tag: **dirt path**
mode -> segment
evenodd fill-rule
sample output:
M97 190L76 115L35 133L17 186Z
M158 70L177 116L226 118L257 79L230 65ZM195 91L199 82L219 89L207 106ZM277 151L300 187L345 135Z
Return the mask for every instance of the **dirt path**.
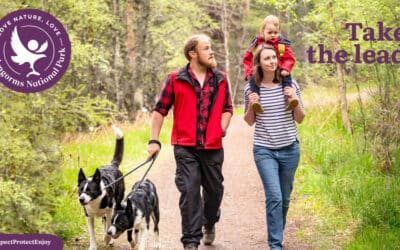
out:
M236 115L232 119L228 134L224 139L225 161L223 166L225 191L222 206L222 212L220 221L216 226L216 239L213 246L200 245L199 250L254 250L269 249L266 240L266 227L264 195L262 185L253 160L252 151L252 137L254 128L247 126L243 120L243 115ZM157 186L160 199L160 211L161 215L160 228L161 250L179 250L183 248L180 242L180 216L178 204L179 194L174 184L175 162L171 146L163 144L163 148L154 166L148 176ZM293 218L290 210L284 237L285 243L284 250L294 250L313 249L313 247L305 242L300 242L296 236L300 226L309 227L308 223L303 223L311 218ZM120 250L131 249L126 239L126 234L122 235L116 242L113 248L107 248L102 241L102 230L96 230L98 250L107 250L111 249ZM316 96L307 101L307 107L338 103L337 97L333 96L323 102ZM71 249L86 249L87 239L82 239ZM365 89L361 94L363 101L369 98L372 90ZM154 235L150 232L147 249L152 249ZM353 101L358 97L358 93L348 95L348 101ZM126 186L128 191L133 183L132 177L128 180ZM293 204L302 198L292 196ZM137 176L142 176L145 169L138 170ZM331 110L337 109L339 105L335 105ZM124 168L124 172L129 170Z
M252 151L252 140L253 128L247 126L240 115L233 117L227 136L224 140L225 154L225 161L223 166L225 191L222 206L222 212L220 221L216 226L216 240L213 246L200 245L199 250L211 249L216 250L254 250L269 249L266 240L266 227L264 195L260 179L253 161ZM180 217L178 205L179 195L174 183L175 162L171 148L164 146L159 158L148 176L156 185L159 193L161 217L160 224L160 236L162 249L170 250L183 249L180 240ZM287 227L285 231L285 249L311 249L307 245L298 241L295 234L297 230L293 221L289 216ZM122 235L115 244L114 250L130 249L126 239L126 235ZM149 234L148 249L152 249L154 236ZM128 188L132 183L127 183Z

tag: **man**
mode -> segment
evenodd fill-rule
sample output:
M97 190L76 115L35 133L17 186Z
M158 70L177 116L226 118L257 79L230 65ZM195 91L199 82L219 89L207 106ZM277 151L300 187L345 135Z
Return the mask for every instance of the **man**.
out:
M151 139L148 145L149 156L157 155L161 148L161 144L158 140L163 121L169 110L173 105L173 124L171 142L174 146L174 154L176 162L176 169L175 182L180 194L179 204L181 215L182 235L181 240L185 250L197 250L201 240L204 235L203 241L204 245L211 245L215 238L215 223L219 221L221 203L223 195L223 182L222 167L224 156L222 144L222 138L226 133L233 111L232 101L226 74L216 68L216 63L209 36L203 35L194 35L185 42L184 53L189 62L186 66L170 74L165 83L159 99L155 106L152 116L151 131ZM204 188L201 196L200 187ZM204 225L204 234L201 230Z

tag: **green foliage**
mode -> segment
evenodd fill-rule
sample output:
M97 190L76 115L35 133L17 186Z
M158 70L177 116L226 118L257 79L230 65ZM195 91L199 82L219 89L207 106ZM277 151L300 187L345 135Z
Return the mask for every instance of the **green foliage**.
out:
M356 84L362 87L368 85L373 95L361 114L361 107L353 103L350 108L355 133L352 137L343 130L338 103L332 102L319 105L321 101L338 94L319 87L326 86L336 89L335 64L309 64L305 49L320 44L333 51L332 41L337 41L342 50L353 51L356 43L364 49L393 51L398 48L398 42L362 41L362 31L358 30L359 41L349 41L349 30L344 29L345 22L358 22L376 28L376 22L381 21L388 27L400 27L399 8L396 0L325 1L313 0L300 1L286 0L250 1L249 13L244 8L246 1L226 0L222 2L208 1L159 0L151 1L148 26L143 44L137 44L135 56L143 61L143 67L139 68L144 78L137 82L132 81L134 73L127 58L125 13L127 1L91 0L80 1L72 0L17 0L13 1L0 1L0 16L21 8L39 8L56 16L68 31L72 45L72 55L69 69L55 87L42 93L25 95L14 93L1 87L0 137L0 232L54 232L65 240L81 234L84 223L83 213L71 214L81 209L76 200L76 177L78 167L83 167L89 173L99 166L109 161L114 138L90 136L88 140L77 141L60 149L60 139L66 134L101 126L113 120L117 90L115 76L119 77L124 97L136 90L133 85L143 89L145 98L141 104L148 108L152 106L164 79L171 70L182 66L187 62L181 53L185 38L195 33L216 34L216 53L219 58L225 57L221 39L226 35L221 33L221 8L224 4L231 16L228 21L230 61L231 66L230 79L235 82L241 82L241 58L252 37L259 33L261 23L266 15L273 14L281 18L281 32L293 42L292 46L297 62L292 75L304 86L311 88L317 84L318 90L305 90L307 117L301 128L303 165L299 169L299 194L306 196L303 210L319 216L316 220L316 232L312 233L317 247L326 249L338 242L351 249L396 249L396 240L399 236L399 202L400 136L398 131L399 117L399 65L355 64L345 63L345 80L351 89ZM128 140L136 143L128 146L123 168L127 168L128 162L137 162L145 152L148 126L125 133ZM136 26L141 24L141 15L134 15ZM118 55L122 66L118 66L115 59ZM116 41L120 42L120 49L116 48ZM136 110L139 105L132 104ZM144 46L140 51L137 46Z
M21 186L17 184L12 181L0 181L0 208L1 206L0 214L2 221L0 228L0 232L7 233L19 233L25 231L31 221L33 221L36 216L32 215L27 218L25 215L28 214L32 214L31 204L32 200L29 195L29 193L25 192ZM15 227L9 227L6 225L15 225ZM14 208L18 207L18 209Z
M112 84L112 75L111 77L113 55L112 48L114 40L112 38L112 31L122 29L121 25L118 22L118 18L112 14L107 1L92 0L82 1L69 0L67 1L50 1L46 7L50 13L56 16L65 27L70 37L72 48L71 62L68 70L65 75L64 80L59 83L60 86L71 86L78 88L81 84L85 84L86 88L81 93L85 95L89 93L90 95L95 96L100 94L104 96L115 96L109 92ZM115 89L110 91L114 93Z
M7 216L2 216L1 229L4 232L53 232L58 227L58 223L51 223L58 201L57 197L62 196L60 188L60 167L62 160L60 149L60 138L63 133L100 125L107 121L106 117L111 115L114 107L106 101L96 98L92 99L81 95L81 89L73 89L69 87L61 91L58 86L39 94L19 94L1 87L2 91L0 98L1 111L0 116L0 127L2 134L0 141L0 185L2 186L0 194L0 210L8 214Z
M146 36L146 44L141 44L143 53L136 57L145 58L145 63L141 69L144 75L143 83L137 83L139 87L144 90L144 107L151 109L162 85L168 74L173 70L179 69L188 63L183 54L183 47L184 43L189 36L198 33L206 33L218 26L206 12L205 8L201 8L197 1L177 0L158 0L151 2L149 17L149 27ZM141 20L137 20L136 16L136 21L137 25L141 25Z
M396 242L387 239L394 239L400 235L400 215L399 211L400 205L400 180L399 161L395 161L393 170L390 174L382 173L376 166L376 161L369 151L374 145L367 144L367 150L364 152L364 139L361 127L355 129L355 133L352 137L346 133L341 125L340 115L337 107L310 105L307 112L314 115L307 117L304 123L300 127L303 161L298 173L298 181L297 192L305 198L306 205L301 209L317 215L312 226L318 233L313 232L309 239L315 247L325 249L340 245L341 248L352 249L396 249ZM314 103L310 98L314 96L307 88L304 94L305 102ZM399 153L398 147L393 153L393 159L398 159ZM358 113L354 113L351 120L357 120ZM352 102L351 109L355 107L356 103ZM320 91L319 98L323 95L324 91ZM308 235L309 231L302 234Z
M356 239L350 243L347 247L347 249L352 250L360 250L369 249L373 250L388 249L394 250L396 249L400 249L400 247L398 244L398 240L400 235L400 231L398 228L393 230L381 229L371 226L367 226L361 229L356 235Z
M14 11L20 7L20 6L17 2L13 1L12 2L8 1L0 1L0 16L1 18L5 16L7 14L13 11Z
M116 111L115 105L111 103L103 97L99 96L92 97L86 96L82 93L85 91L85 86L81 85L75 89L69 86L64 89L55 89L60 93L50 94L44 98L54 101L52 102L53 109L50 109L48 115L56 117L62 117L62 119L58 119L53 121L57 132L62 133L88 129L88 128L100 126L110 122L113 120L113 115Z
M400 97L396 96L393 101L386 100L383 104L380 99L374 100L371 110L371 117L369 117L368 130L368 135L372 143L372 152L375 157L378 164L383 171L391 171L393 163L396 161L392 154L398 149L400 142L400 135L398 127L400 120L399 110L400 106ZM390 91L397 92L393 87Z
M150 35L152 40L157 41L152 43L152 51L158 50L167 57L162 59L168 62L166 69L167 72L181 67L187 63L183 53L183 45L185 40L194 33L203 31L207 27L215 27L215 23L211 19L198 5L195 1L184 1L186 0L172 1L159 0L151 2L152 6L152 17L150 29ZM158 62L161 58L153 58ZM186 13L192 13L189 15Z

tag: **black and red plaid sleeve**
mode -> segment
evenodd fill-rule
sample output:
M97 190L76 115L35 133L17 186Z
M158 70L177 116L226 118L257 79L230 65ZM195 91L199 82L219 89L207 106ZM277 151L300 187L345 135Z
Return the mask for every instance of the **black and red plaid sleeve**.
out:
M232 100L230 92L229 82L227 80L227 84L225 90L225 97L223 109L223 113L228 112L232 114L233 114L233 109Z
M166 116L167 115L169 110L173 104L174 100L174 95L173 88L172 79L171 75L169 75L164 84L162 91L156 104L153 110L158 112L164 116Z

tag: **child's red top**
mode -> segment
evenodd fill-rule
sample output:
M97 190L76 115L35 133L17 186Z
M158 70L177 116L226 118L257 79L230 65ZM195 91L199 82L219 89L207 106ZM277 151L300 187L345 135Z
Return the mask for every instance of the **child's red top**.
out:
M285 69L290 73L295 63L295 59L290 46L290 41L286 39L281 36L278 37L278 39L272 39L267 41L266 42L262 36L256 36L252 41L243 58L244 70L245 80L247 81L249 77L252 73L252 64L253 56L256 50L261 44L266 43L271 45L274 47L277 54L279 66L280 70ZM284 44L284 50L283 55L280 55L278 48L279 44Z

